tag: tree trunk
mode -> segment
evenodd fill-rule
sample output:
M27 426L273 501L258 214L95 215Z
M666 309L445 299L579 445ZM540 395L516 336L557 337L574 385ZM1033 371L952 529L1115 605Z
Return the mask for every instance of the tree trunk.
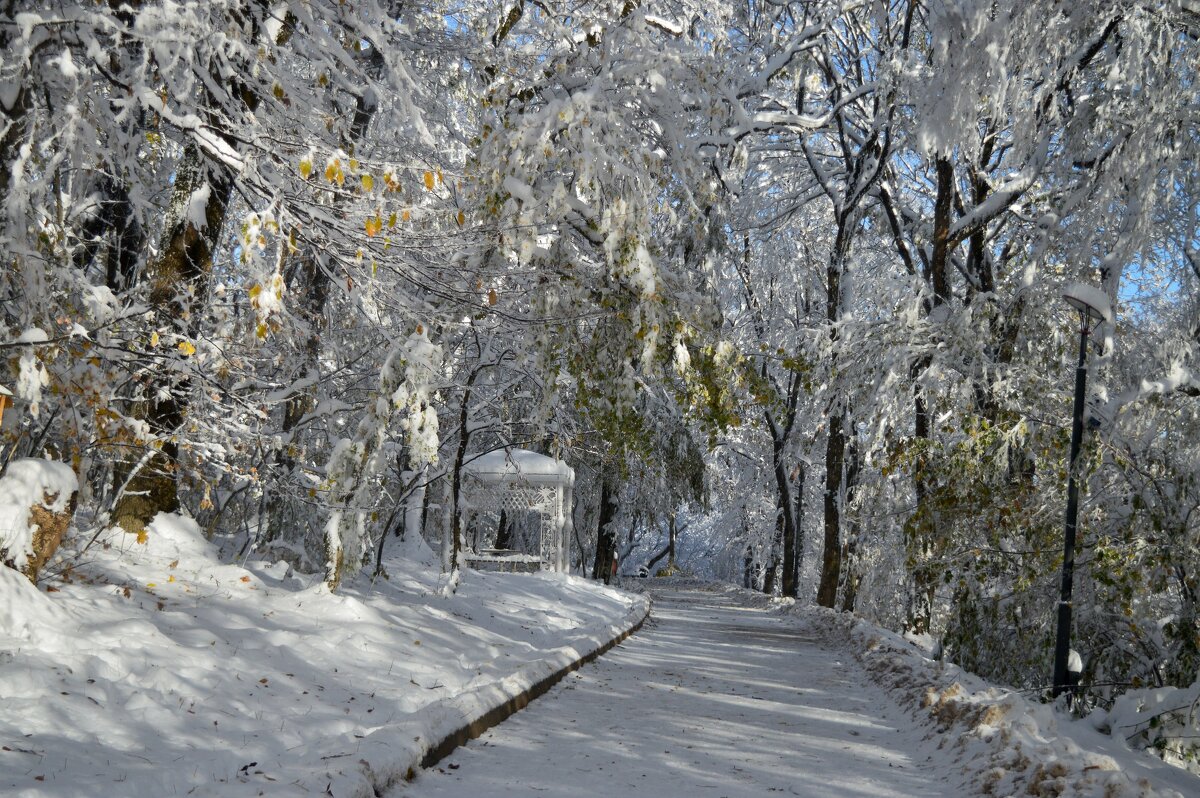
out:
M294 445L298 425L316 404L316 391L319 374L319 359L322 337L325 327L325 309L330 291L330 282L321 254L310 249L299 256L295 276L290 282L291 292L300 294L299 314L309 328L302 350L302 361L293 379L294 391L285 401L282 428L285 445L276 458L277 465L281 466L282 477L268 506L267 530L264 542L269 545L282 538L285 519L286 498L279 489L279 485L286 486L296 469L296 461L289 451ZM373 89L356 96L348 136L343 137L343 146L351 155L355 154L358 144L365 138L379 105ZM372 45L369 56L368 74L375 79L381 75L385 65L382 54L377 45Z
M673 572L676 568L676 546L678 530L676 514L672 510L668 524L668 569Z
M778 438L773 445L773 468L776 485L777 540L782 543L782 567L781 590L783 596L795 598L797 594L797 532L791 483L786 471L783 454L784 441Z
M309 326L309 333L305 338L303 349L303 360L293 380L293 391L285 401L281 428L283 445L276 456L276 464L279 468L274 490L267 504L267 521L263 544L269 547L283 539L287 504L286 490L297 467L297 462L293 453L296 449L300 423L315 405L315 380L311 376L317 373L322 331L324 327L324 308L328 296L329 280L314 255L308 254L301 258L298 270L303 287L299 307L299 314ZM290 547L284 546L280 550L285 556Z
M450 525L447 531L450 536L449 561L446 565L448 572L452 572L460 566L460 555L463 545L464 532L462 523L460 502L462 470L470 440L469 417L469 407L473 385L484 365L480 364L468 376L460 406L459 421L459 441L451 474L450 491Z
M762 586L762 591L765 595L774 596L776 583L781 563L780 543L779 538L781 533L777 522L775 535L772 542L769 561L765 571Z
M502 508L499 515L497 530L494 546L497 550L507 550L511 548L511 523L506 511Z
M802 462L795 469L795 480L792 486L792 516L791 551L788 550L788 537L785 535L784 558L784 569L782 590L785 597L798 598L798 584L800 568L802 563L804 542L802 525L804 508L804 491L807 466Z
M862 577L859 561L859 556L861 527L856 521L852 521L849 527L843 560L844 578L842 612L852 612L856 604L858 589ZM844 490L847 505L852 502L856 493L860 470L859 447L853 438L847 445L845 485Z
M193 308L202 305L207 295L213 253L223 227L235 177L226 165L208 162L195 144L188 144L178 167L160 256L147 265L146 273L155 328L172 329L186 338L194 326ZM121 463L116 469L116 484L126 486L114 509L112 521L129 532L140 532L158 512L174 513L179 507L176 477L179 449L176 433L183 424L187 406L188 380L157 369L148 379L144 392L147 398L134 414L146 422L160 450L134 474L132 462ZM194 194L207 186L209 192L203 215L203 229L198 228L187 212Z
M616 478L607 467L603 469L597 531L597 540L593 571L593 578L609 583L615 564L617 530L614 522L617 514L618 504Z
M932 624L933 598L936 585L936 575L930 559L934 541L939 534L935 508L930 505L931 495L928 473L932 433L928 400L918 379L931 366L932 358L926 354L914 362L910 372L913 380L914 442L921 450L914 462L913 482L916 499L916 509L909 529L907 558L910 569L910 591L906 613L906 625L912 632L926 633ZM931 310L949 302L952 297L949 280L950 230L954 184L953 164L947 157L939 156L935 162L937 194L935 198L932 254L922 274L933 294L925 309Z
M826 476L823 501L824 521L823 559L817 597L818 606L834 608L841 574L841 524L843 464L846 443L845 428L851 424L844 400L836 395L830 402L828 414L828 430L825 463ZM850 214L846 210L839 219L839 226L827 270L827 319L829 323L832 348L830 370L835 373L839 365L836 346L839 337L837 325L840 320L842 305L842 276L850 247L851 223Z
M226 163L206 157L195 140L188 140L177 168L158 257L147 264L146 271L154 327L189 337L196 324L192 309L203 307L207 297L215 252L224 225L237 176ZM182 425L187 412L188 379L173 376L169 371L155 370L147 381L143 394L149 398L135 411L146 423L160 449L134 474L131 463L120 464L115 470L117 484L126 486L113 511L112 521L128 531L140 532L158 512L175 512L179 507L177 479L179 448L176 433ZM208 94L202 103L206 120L217 130L227 146L237 151L241 144L228 129L229 125L216 98ZM250 114L258 109L259 98L249 87L236 80L230 91ZM257 41L260 31L257 17L243 10L230 16L233 23L244 26L248 40ZM202 227L198 227L192 206L205 188L208 192L203 202ZM223 76L213 74L216 86L228 83ZM280 37L290 36L290 27L285 25Z
M845 444L845 436L842 428L843 418L831 418L827 442L825 463L826 475L823 503L824 515L824 534L821 576L817 597L817 605L831 608L835 606L837 591L841 570L841 545L840 540L842 475Z

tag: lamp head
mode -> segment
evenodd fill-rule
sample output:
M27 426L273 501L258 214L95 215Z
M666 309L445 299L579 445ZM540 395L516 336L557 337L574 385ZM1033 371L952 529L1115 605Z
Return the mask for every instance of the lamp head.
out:
M1062 296L1068 304L1090 320L1111 322L1113 318L1110 299L1100 288L1080 283L1073 283L1067 287Z

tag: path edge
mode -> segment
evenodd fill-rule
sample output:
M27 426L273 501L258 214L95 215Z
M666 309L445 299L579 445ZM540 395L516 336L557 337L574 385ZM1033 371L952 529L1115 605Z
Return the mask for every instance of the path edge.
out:
M630 606L617 618L583 632L559 648L545 651L542 657L524 664L512 673L445 700L433 702L356 740L352 751L328 759L359 757L356 764L339 767L317 767L312 774L312 787L336 798L378 798L392 794L392 790L412 780L421 768L436 764L459 746L506 719L549 690L565 676L611 649L640 629L650 614L652 605L649 596L625 593Z
M418 765L422 769L434 766L463 744L482 735L486 731L523 709L532 701L542 696L569 674L600 657L641 629L651 612L651 603L648 597L640 596L639 600L624 620L624 628L606 642L597 646L498 705L470 720L428 747ZM405 779L410 780L416 776L416 770L411 768L405 775Z

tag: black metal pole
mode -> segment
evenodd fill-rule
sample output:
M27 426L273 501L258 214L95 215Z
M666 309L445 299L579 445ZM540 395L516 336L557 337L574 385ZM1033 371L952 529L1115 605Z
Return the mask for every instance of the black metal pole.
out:
M1068 497L1066 513L1060 600L1058 604L1057 630L1054 662L1053 695L1056 697L1069 688L1068 672L1072 611L1073 573L1078 511L1078 486L1076 480L1076 465L1081 446L1086 379L1086 352L1089 327L1089 315L1081 310L1081 319L1079 357L1076 371L1072 433L1070 446L1068 470Z

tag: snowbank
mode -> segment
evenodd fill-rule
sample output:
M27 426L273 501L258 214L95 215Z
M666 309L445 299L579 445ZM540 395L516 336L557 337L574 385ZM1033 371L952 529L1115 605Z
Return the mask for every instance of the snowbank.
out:
M1169 687L1131 690L1119 696L1108 712L1099 711L1088 717L1096 728L1123 739L1141 749L1156 749L1165 761L1194 773L1200 773L1200 764L1197 760L1197 738L1200 733L1200 679L1186 688Z
M929 729L928 740L936 756L948 757L962 772L964 794L1007 796L1059 796L1075 798L1177 798L1200 795L1200 779L1144 754L1135 753L1095 731L1087 721L1075 721L1054 712L1052 706L1035 703L1014 692L991 685L953 665L930 660L912 642L856 617L818 608L796 608L791 610L803 625L832 645L848 648L871 676Z
M575 578L552 574L466 574L456 596L440 598L437 574L409 557L385 563L391 579L349 584L333 595L315 578L296 576L281 561L223 565L192 520L161 515L149 526L145 544L121 532L89 551L68 582L56 584L52 596L39 591L16 573L0 574L0 794L19 796L287 796L296 795L373 796L401 778L444 738L596 649L643 620L646 600Z
M79 486L73 470L65 464L42 459L28 458L11 462L0 482L0 556L13 562L14 568L24 570L34 549L35 524L29 523L33 506L41 506L52 513L63 513Z

